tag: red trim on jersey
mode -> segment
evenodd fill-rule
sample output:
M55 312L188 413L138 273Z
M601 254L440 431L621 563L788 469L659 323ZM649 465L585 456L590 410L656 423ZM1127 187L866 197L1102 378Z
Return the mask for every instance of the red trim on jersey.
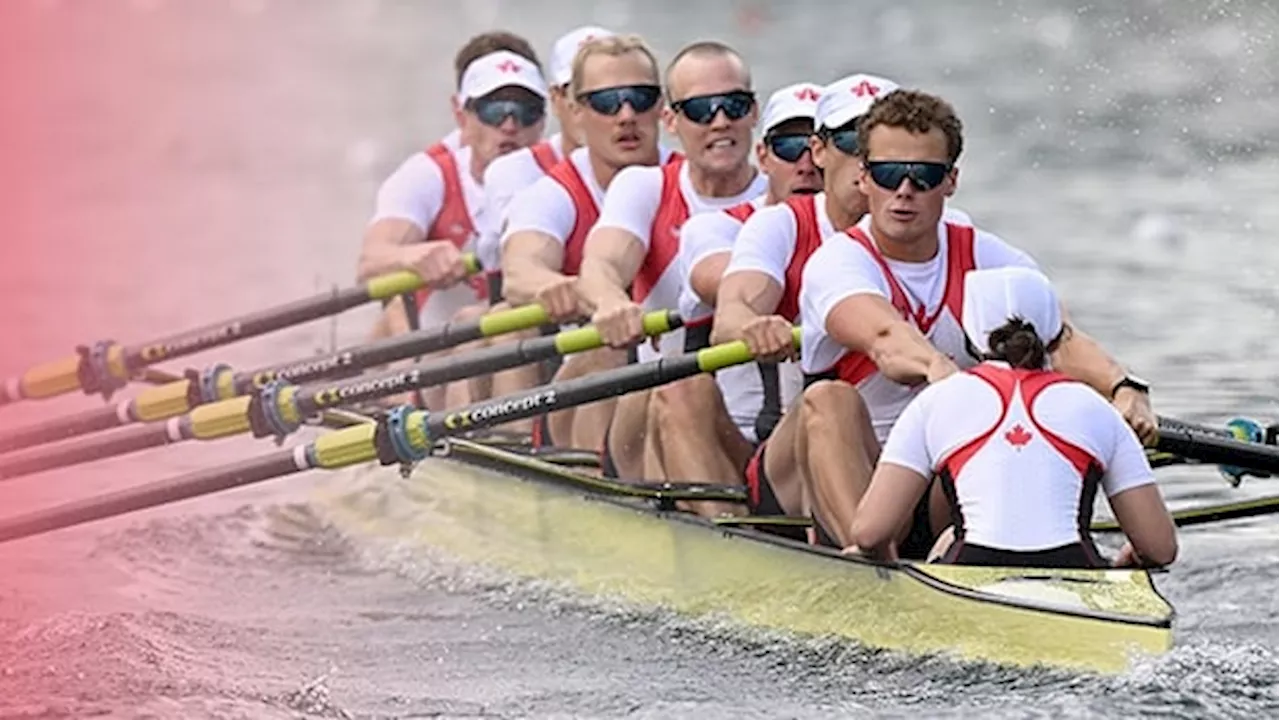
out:
M536 163L543 172L549 174L551 171L560 161L555 149L547 139L530 146L531 153Z
M748 201L722 211L743 224L754 214L756 207L753 201Z
M662 188L659 207L651 226L648 252L632 284L632 300L637 303L643 303L677 255L679 250L679 229L690 216L689 207L680 187L679 176L684 163L682 158L672 160L662 167Z
M958 320L962 317L964 274L975 268L974 231L972 227L946 223L948 254L946 261L946 278L942 301L931 316L925 316L926 307L913 308L904 290L873 241L858 227L849 228L846 233L851 239L861 245L879 265L889 287L891 304L909 322L915 322L919 330L927 337L944 309L950 310L953 317ZM834 365L837 377L855 386L879 369L867 354L848 350Z
M796 228L795 246L784 274L785 279L782 296L776 310L778 315L794 323L800 316L799 298L803 268L808 260L821 244L822 238L817 214L818 210L815 195L799 195L788 198L784 204L794 216Z
M574 226L564 245L561 272L569 277L579 275L586 237L599 216L599 207L576 165L568 159L557 164L548 174L565 189L569 195L575 209L575 219Z
M937 465L938 471L950 477L954 483L964 466L988 441L1004 421L1012 402L1013 396L1017 390L1018 378L1015 374L1003 372L988 365L980 365L966 371L988 383L998 394L1002 407L1000 416L988 430L941 459Z
M1022 395L1031 421L1049 443L1065 458L1071 463L1084 479L1092 466L1102 469L1102 463L1085 449L1060 437L1040 424L1032 409L1035 398L1046 388L1052 385L1065 382L1075 382L1072 378L1060 373L1049 371L1021 371L1026 373L1021 379Z
M428 147L424 152L439 168L443 182L443 195L440 209L426 234L426 241L449 240L461 249L475 233L474 224L466 204L456 160L449 148L442 143L437 143ZM488 298L488 285L485 273L479 273L468 280L479 301ZM422 310L431 291L427 288L420 288L415 294L418 311Z

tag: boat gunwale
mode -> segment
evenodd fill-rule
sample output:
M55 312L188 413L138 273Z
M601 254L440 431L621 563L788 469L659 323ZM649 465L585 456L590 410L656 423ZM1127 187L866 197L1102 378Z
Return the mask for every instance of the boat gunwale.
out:
M1171 630L1178 613L1152 579L1150 570L1137 570L1145 575L1149 591L1169 609L1163 616L1124 615L1104 610L1072 608L1045 602L990 593L959 585L933 575L911 562L886 561L846 554L831 548L810 545L768 533L721 525L687 512L656 507L655 502L662 499L661 491L645 489L645 493L594 491L598 488L627 485L608 478L605 484L598 478L583 474L536 457L470 439L451 439L437 446L435 457L449 459L523 480L543 483L579 491L586 500L607 502L624 508L709 530L750 542L764 542L786 549L875 569L879 572L898 572L935 590L967 600L996 604L1012 608L1104 622ZM1053 573L1055 568L1019 568L1029 575Z

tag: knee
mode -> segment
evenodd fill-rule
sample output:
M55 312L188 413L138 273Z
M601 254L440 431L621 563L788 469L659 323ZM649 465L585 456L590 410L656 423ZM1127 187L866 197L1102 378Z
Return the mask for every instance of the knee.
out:
M857 427L856 423L869 420L869 415L864 401L855 387L845 382L824 380L816 383L805 389L801 401L802 418L806 432L826 428L852 428Z
M699 398L716 389L714 378L708 374L700 374L653 390L650 397L650 416L662 427L680 426L694 420L705 421L705 413L700 411Z

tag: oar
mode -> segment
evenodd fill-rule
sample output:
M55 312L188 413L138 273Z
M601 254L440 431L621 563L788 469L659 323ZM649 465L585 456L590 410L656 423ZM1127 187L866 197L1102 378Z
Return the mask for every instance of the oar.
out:
M1240 470L1268 475L1280 474L1280 454L1276 446L1237 439L1229 432L1194 426L1160 417L1156 449L1203 463L1232 467Z
M237 487L317 469L339 469L376 460L381 464L407 466L425 458L436 441L447 437L662 385L701 373L714 371L753 360L744 342L736 341L690 353L610 370L433 415L404 405L387 413L375 423L333 431L308 444L231 464L63 505L0 522L0 543Z
M138 422L153 422L184 414L199 406L248 394L277 379L296 384L332 377L350 376L370 367L410 357L430 354L468 342L532 328L550 321L545 311L539 304L522 307L487 315L478 319L381 339L374 342L296 361L245 372L235 372L223 363L199 371L188 371L186 377L139 393L137 397L116 404L6 432L0 439L0 452L11 452L22 448L45 444ZM151 372L150 378L171 377L166 373Z
M8 479L193 439L212 440L251 432L257 437L284 437L299 428L305 419L329 408L366 402L416 389L442 384L600 347L603 343L595 327L585 327L556 334L478 350L463 357L442 358L401 369L348 380L301 386L271 381L255 393L196 407L192 412L157 423L124 428L104 434L16 452L0 458L0 479ZM647 335L659 335L678 328L683 322L675 312L659 311L645 315L644 326Z
M77 348L77 354L30 368L20 376L8 379L0 388L0 406L21 400L47 398L80 390L89 395L101 393L107 399L143 368L163 360L181 357L345 311L371 301L386 299L416 290L423 285L420 276L410 271L400 271L376 277L356 286L330 292L137 345L123 346L109 339ZM472 274L480 270L474 255L465 255L465 259Z
M1171 513L1176 526L1185 527L1221 521L1280 513L1280 497L1271 496L1244 501L1237 501L1175 511ZM1090 528L1095 532L1120 532L1119 524L1113 520L1095 521Z

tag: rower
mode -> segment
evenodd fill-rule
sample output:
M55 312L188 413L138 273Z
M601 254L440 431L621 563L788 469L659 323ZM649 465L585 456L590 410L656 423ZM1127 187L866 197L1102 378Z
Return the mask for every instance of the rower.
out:
M815 109L815 133L808 140L814 164L822 170L822 191L815 195L798 194L773 207L762 208L747 218L732 246L732 251L717 291L711 341L717 343L743 339L757 357L780 362L778 388L757 405L760 414L750 422L756 432L756 446L739 478L745 477L748 488L747 512L754 515L803 514L800 479L792 471L797 424L784 413L798 393L800 382L790 382L793 354L792 325L798 320L799 270L824 238L857 222L866 211L866 199L857 188L858 166L854 124L876 98L898 88L894 81L858 72L822 87ZM680 434L693 433L702 445L721 448L717 455L728 456L738 439L719 432L713 437L693 426L680 425ZM709 403L684 393L668 396L667 422L677 423L694 402Z
M502 269L507 300L515 305L536 302L545 307L555 322L564 323L583 318L575 287L587 234L598 217L606 191L625 167L652 166L669 160L674 154L658 143L661 93L658 61L641 37L633 35L601 37L585 44L575 57L570 85L573 121L584 137L585 147L574 151L546 177L520 192L511 204L502 245ZM537 444L559 443L569 447L599 448L614 405L606 401L556 413L537 425ZM555 375L558 382L623 364L625 354L608 348L570 356ZM540 365L531 365L494 375L494 394L505 394L530 388L542 382Z
M577 288L584 310L592 312L592 320L608 346L618 349L635 348L640 361L683 350L684 332L669 333L654 343L637 346L643 338L642 315L647 310L676 308L683 280L677 260L680 228L691 215L734 206L767 192L767 179L749 162L752 130L759 116L749 70L741 56L726 44L701 40L683 48L668 66L665 78L670 107L663 111L667 129L678 137L687 159L658 167L631 167L619 173L608 189L598 221L586 240ZM621 396L605 436L603 464L606 474L636 475L641 473L649 391Z
M489 163L498 156L532 144L541 136L545 122L546 86L534 51L525 40L509 33L495 32L473 37L457 54L460 114L464 147L454 148L438 143L410 157L385 181L379 191L376 210L364 238L358 272L360 279L409 268L423 276L426 287L413 298L420 312L409 318L400 299L388 305L375 335L400 334L420 324L430 327L448 322L484 295L484 284L462 284L468 275L461 253L471 249L476 227L484 226L480 214L483 198L480 182ZM439 408L444 391L427 391L427 406Z
M840 548L852 545L852 521L884 441L903 408L925 386L974 363L967 354L959 319L964 300L963 275L970 270L1014 266L1036 267L1033 259L989 233L943 219L944 202L955 191L963 140L961 122L945 100L917 91L897 90L878 99L857 124L857 148L863 165L857 180L869 203L870 214L855 226L824 241L805 264L801 281L802 366L810 383L793 413L802 430L796 434L796 468L805 485L818 543ZM1145 442L1154 440L1155 420L1143 382L1129 376L1097 343L1072 326L1064 313L1064 334L1052 356L1056 369L1091 386L1113 402ZM901 530L898 553L905 558L924 557L941 526L930 526L927 503L921 502L912 525ZM935 519L944 523L945 501L938 491Z
M1063 339L1064 330L1059 301L1048 279L1035 270L1017 267L970 271L964 278L962 325L970 354L982 363L928 386L909 403L892 427L852 524L850 539L860 549L882 559L894 560L893 542L899 528L909 524L915 507L936 474L949 507L953 536L941 562L966 565L1093 568L1105 567L1089 532L1096 493L1100 485L1128 541L1114 561L1117 566L1169 565L1177 553L1176 530L1142 446L1116 409L1087 385L1049 369L1049 357Z
M756 423L766 403L779 403L779 366L751 364L730 367L711 376L701 374L654 390L650 403L643 477L653 480L681 478L741 486L743 472L758 437ZM686 350L700 349L708 344L717 288L739 231L755 210L778 203L796 194L819 193L823 183L808 147L821 86L799 82L776 91L766 104L762 116L762 135L756 146L757 163L769 180L768 192L750 201L721 211L703 213L690 218L681 231L680 264L685 277L679 303L680 314L686 319ZM741 506L719 503L692 503L688 509L707 515L739 512ZM792 363L781 366L781 378L798 391L801 371Z
M502 302L501 242L508 209L514 195L544 176L581 144L580 131L572 114L570 86L573 60L579 49L588 41L613 35L611 31L595 26L583 26L564 34L553 44L549 69L549 105L560 129L550 137L497 158L485 169L483 182L484 194L483 226L479 227L475 245L477 258L484 270L491 313L510 309L510 305ZM499 390L493 390L494 376L486 374L450 384L446 391L446 407L457 407L486 399L495 395L523 389L498 380ZM495 341L481 340L457 346L453 354L465 354L493 345ZM536 336L528 332L507 335L500 341L509 342ZM515 432L523 432L526 421L504 428Z
M501 278L497 270L500 264L501 242L506 212L515 193L545 176L556 165L582 144L580 133L573 116L570 86L574 56L588 41L613 35L611 31L595 26L583 26L562 35L553 45L549 66L549 104L560 129L547 139L495 159L484 171L485 223L476 241L476 256L492 277ZM489 300L495 304L501 300L500 282L491 282Z

